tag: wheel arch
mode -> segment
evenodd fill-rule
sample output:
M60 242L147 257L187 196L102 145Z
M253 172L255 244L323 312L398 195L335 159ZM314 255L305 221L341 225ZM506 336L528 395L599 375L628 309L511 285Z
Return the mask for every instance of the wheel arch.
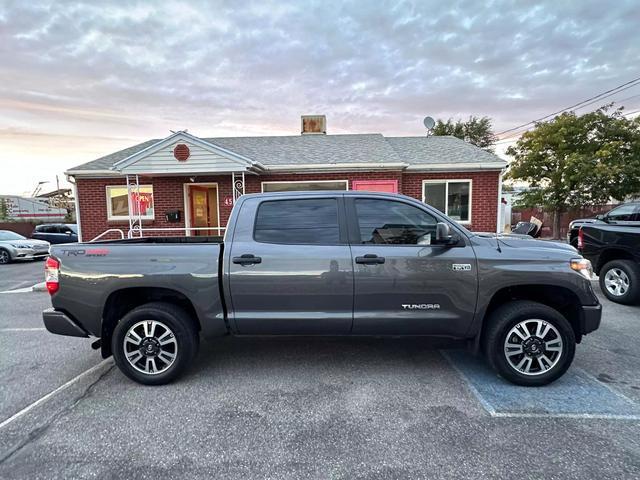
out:
M596 265L594 265L594 272L598 275L605 264L611 261L616 260L634 260L634 257L632 253L626 250L618 248L608 248L603 251L599 256Z
M175 305L183 309L187 314L190 320L197 331L201 330L200 319L192 301L184 294L174 289L159 287L128 287L111 292L105 301L102 313L101 352L104 359L111 355L111 336L116 325L125 314L137 307L152 302L163 302Z
M577 295L568 288L555 285L525 284L504 287L495 292L488 303L486 308L482 314L482 319L479 333L475 336L474 349L479 350L487 330L488 320L492 312L505 303L520 300L526 300L536 302L552 308L565 317L572 327L577 343L580 343L582 336L580 327L583 313L580 307L580 301Z

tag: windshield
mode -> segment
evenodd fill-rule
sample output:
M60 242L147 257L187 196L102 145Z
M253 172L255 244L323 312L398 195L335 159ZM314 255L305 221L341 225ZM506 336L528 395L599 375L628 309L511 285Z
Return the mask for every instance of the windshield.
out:
M0 231L0 241L7 240L23 240L27 238L14 232L8 231Z

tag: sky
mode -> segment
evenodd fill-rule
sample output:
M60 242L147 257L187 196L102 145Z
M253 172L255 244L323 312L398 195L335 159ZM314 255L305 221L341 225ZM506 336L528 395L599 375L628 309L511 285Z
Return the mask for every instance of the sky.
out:
M161 138L183 128L198 136L299 135L301 114L326 114L328 133L380 133L399 136L425 134L422 118L465 118L471 115L492 117L496 131L514 127L640 77L640 6L637 1L391 1L335 2L325 0L237 2L195 1L0 1L0 194L30 193L39 181L48 181L43 190L54 189L56 174L62 182L66 169L151 138ZM640 108L640 86L611 97L630 111Z

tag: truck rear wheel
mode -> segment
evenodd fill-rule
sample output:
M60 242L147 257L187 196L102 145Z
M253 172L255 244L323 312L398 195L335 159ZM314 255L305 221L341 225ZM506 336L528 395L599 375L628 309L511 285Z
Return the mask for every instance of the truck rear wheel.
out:
M516 384L526 386L541 386L551 383L563 375L572 363L575 352L575 335L571 326L565 317L555 310L545 305L530 301L513 301L498 308L491 315L486 324L488 329L484 338L484 350L490 364L504 379Z
M116 364L125 375L137 382L149 385L159 385L169 383L185 371L197 353L199 339L197 330L184 310L170 303L154 302L137 307L126 314L114 329L111 347Z
M601 269L599 273L599 282L601 290L608 299L614 302L624 304L635 304L640 298L640 267L634 262L630 260L614 260L605 264Z

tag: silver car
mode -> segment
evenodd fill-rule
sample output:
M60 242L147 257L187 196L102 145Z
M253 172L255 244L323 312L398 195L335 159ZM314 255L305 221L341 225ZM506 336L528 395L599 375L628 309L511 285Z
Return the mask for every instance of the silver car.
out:
M0 230L0 264L7 264L15 260L26 259L39 259L46 258L49 253L49 242L33 239L29 239L12 231L4 230Z

